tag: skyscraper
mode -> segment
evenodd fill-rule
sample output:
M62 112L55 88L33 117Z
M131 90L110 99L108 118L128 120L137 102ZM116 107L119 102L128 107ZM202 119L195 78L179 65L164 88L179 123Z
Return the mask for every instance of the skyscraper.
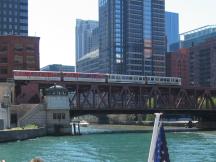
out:
M98 48L99 42L98 21L89 20L85 20L77 19L76 22L76 61L78 61L81 57L94 50Z
M190 77L189 75L190 80L190 84L196 86L216 87L216 72L215 74L216 68L216 37L213 38L209 38L205 40L202 40L201 44L196 42L192 47L189 48L189 65Z
M172 51L176 51L179 47L179 17L178 13L169 12L165 12L165 27L166 31L167 45L167 50L168 52Z
M165 4L164 0L99 0L99 21L100 43L99 47L100 53L100 72L114 73L136 75L154 75L165 76L165 50L166 46L165 41Z
M27 36L28 34L28 0L0 0L0 35L18 35Z

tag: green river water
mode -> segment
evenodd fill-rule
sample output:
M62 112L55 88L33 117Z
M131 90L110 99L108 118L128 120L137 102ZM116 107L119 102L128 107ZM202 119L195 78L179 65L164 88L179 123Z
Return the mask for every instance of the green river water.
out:
M41 157L46 162L146 162L147 160L151 136L151 133L126 133L120 134L117 133L113 134L96 134L77 136L48 137L37 138L30 140L14 142L4 143L0 143L0 160L4 159L7 162L27 162L34 157ZM166 133L170 157L171 162L216 162L216 132L196 132L192 133Z

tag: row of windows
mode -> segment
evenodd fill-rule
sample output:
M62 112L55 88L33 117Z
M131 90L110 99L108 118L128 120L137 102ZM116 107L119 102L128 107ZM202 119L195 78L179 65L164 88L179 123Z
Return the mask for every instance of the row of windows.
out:
M8 69L6 68L2 68L1 66L0 70L0 74L4 75L8 73Z
M128 70L137 70L142 71L143 69L143 67L135 66L130 66L129 65Z
M123 58L123 55L120 53L116 53L116 58L119 59Z
M101 7L107 4L107 0L100 0L99 3L99 7Z
M0 27L1 30L2 28L3 29L2 34L13 34L26 33L24 34L28 33L28 27L24 26L26 27L20 27L20 32L16 27L12 28L12 25L7 25L9 26L5 25L4 24L3 28Z
M65 113L53 113L53 119L59 119L57 120L65 119Z
M138 0L134 1L130 1L130 3L129 5L133 6L131 5L136 6L141 6L142 5L142 1L144 0Z
M20 44L16 44L14 48L14 51L24 51L22 50L30 51L34 51L34 45L32 44L25 45L27 46L25 48L24 46ZM0 48L0 52L3 52L8 50L8 46L6 45L1 45Z
M18 23L18 21L18 19L17 18L7 17L5 17L1 20L0 18L0 23L1 21L5 23L7 22L12 23ZM20 19L22 18L19 19L21 21L19 21L20 23L24 23L27 24L28 23L28 19L26 17L24 18Z
M1 57L0 59L0 63L8 63L8 58L6 57Z
M116 59L116 63L118 64L123 63L123 60L121 59Z
M5 16L3 15L8 16L15 16L16 17L22 14L25 14L26 17L28 14L27 15L28 11L29 10L25 10L21 9L23 10L19 10L19 13L18 11L8 10L4 10L0 11L0 15Z
M26 61L27 62L25 62L27 66L32 65L34 68L34 66L36 62L35 61L35 57L33 56L27 56L25 57ZM23 56L15 55L14 58L14 63L17 64L23 64L24 62L24 57Z
M20 9L21 10L27 11L28 9L28 5L26 4L19 5L19 8L17 4L13 4L15 5L13 7L12 4L7 5L9 6L4 6L8 4L3 4L2 9L0 10L5 10L5 11L9 9L12 10L16 9L16 10Z
M131 64L136 64L134 65L139 64L143 64L143 61L141 60L129 60L128 63Z

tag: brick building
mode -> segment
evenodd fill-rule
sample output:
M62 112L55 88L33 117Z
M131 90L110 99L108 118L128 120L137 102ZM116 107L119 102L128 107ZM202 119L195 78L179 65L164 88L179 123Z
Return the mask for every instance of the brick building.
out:
M173 53L167 53L166 58L166 72L167 76L172 77L170 76L177 77L181 77L182 79L182 85L186 86L189 85L189 49L185 48L183 48Z
M216 42L216 37L207 40L190 48L190 53L189 57L190 63L189 61L190 75L190 83L194 85L199 86L216 87Z
M38 70L40 69L39 60L39 42L40 38L38 37L18 36L11 35L7 36L0 36L0 81L5 81L8 79L13 78L12 70Z

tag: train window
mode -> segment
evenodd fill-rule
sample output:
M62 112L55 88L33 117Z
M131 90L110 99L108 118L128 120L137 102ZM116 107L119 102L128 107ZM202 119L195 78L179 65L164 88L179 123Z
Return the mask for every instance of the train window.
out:
M80 74L80 78L90 78L92 76L88 74L83 73L85 74L81 73Z
M141 77L139 77L140 82L142 80L144 79Z
M96 74L94 74L95 78L99 79L102 78L102 75Z
M129 80L133 80L133 77L131 76L130 75Z
M78 77L78 74L74 73L69 73L68 76L71 77Z

